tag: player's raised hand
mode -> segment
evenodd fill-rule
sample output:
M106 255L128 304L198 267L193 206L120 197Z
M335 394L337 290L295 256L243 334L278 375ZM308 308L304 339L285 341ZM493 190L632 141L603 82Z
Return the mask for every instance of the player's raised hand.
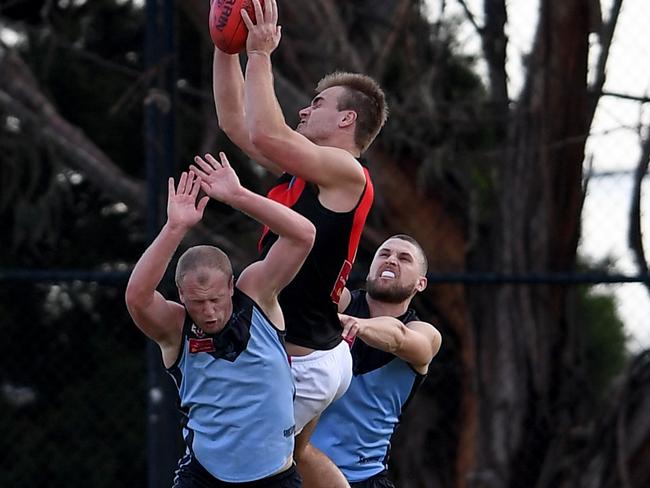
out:
M208 196L227 204L231 204L241 191L242 187L236 174L232 168L225 154L220 151L219 156L220 160L215 159L211 154L206 154L204 159L196 155L194 159L196 166L192 165L189 168L196 173L200 179L200 187Z
M264 0L264 9L262 9L261 0L252 0L255 13L255 21L254 23L244 8L241 11L241 16L248 30L248 35L246 45L248 54L257 53L264 53L270 55L277 47L281 38L281 27L277 25L278 19L278 9L276 0Z
M209 200L209 197L203 197L197 203L197 199L200 188L200 181L194 171L190 171L181 174L177 187L175 189L173 177L168 179L168 195L167 210L168 222L171 226L188 229L196 224L202 219L205 208Z

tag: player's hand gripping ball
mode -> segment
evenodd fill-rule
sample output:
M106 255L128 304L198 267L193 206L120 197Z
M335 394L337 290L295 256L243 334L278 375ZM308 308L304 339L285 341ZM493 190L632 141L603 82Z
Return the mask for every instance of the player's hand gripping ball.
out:
M253 3L252 0L211 0L211 4L209 18L209 27L212 40L216 47L229 54L237 54L245 49L248 32L247 28L241 16L241 9L245 9L253 22L256 21Z

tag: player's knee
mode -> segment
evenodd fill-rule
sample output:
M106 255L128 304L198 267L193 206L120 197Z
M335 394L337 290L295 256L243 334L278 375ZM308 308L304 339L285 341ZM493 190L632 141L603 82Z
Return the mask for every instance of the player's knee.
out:
M308 442L303 443L298 450L294 451L294 459L297 464L302 466L309 465L317 458L315 448Z
M302 438L302 433L296 437L295 441L294 450L294 460L298 463L304 461L305 458L309 456L308 448L309 444L309 439Z

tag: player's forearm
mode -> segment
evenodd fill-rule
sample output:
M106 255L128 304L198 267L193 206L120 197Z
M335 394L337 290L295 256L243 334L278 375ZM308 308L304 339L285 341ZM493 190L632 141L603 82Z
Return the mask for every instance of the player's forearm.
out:
M311 242L315 233L313 225L304 217L284 205L243 188L232 200L227 203L233 207L245 213L264 225L268 226L271 231L281 237L303 242L307 241Z
M269 55L261 52L250 52L246 70L246 78L244 90L245 110L247 116L246 121L250 138L253 143L260 151L264 152L266 144L271 140L280 136L288 128L273 88L273 81L272 66Z
M377 317L370 319L357 319L359 323L359 330L356 335L366 343L371 346L384 351L392 353L399 351L404 341L407 330L403 323L395 318L386 316L384 317Z
M215 107L219 125L229 137L237 136L238 131L248 136L245 123L244 102L244 80L239 61L238 55L227 54L215 48L213 59L213 92Z
M217 117L219 126L232 142L240 148L248 157L257 162L273 173L279 175L283 170L265 158L253 145L250 139L246 119L244 96L244 77L239 62L239 55L229 55L216 48L213 57L213 93Z
M126 290L127 300L131 305L144 305L153 298L154 292L160 283L175 252L186 233L187 229L170 226L168 222L143 254L136 264L131 274Z

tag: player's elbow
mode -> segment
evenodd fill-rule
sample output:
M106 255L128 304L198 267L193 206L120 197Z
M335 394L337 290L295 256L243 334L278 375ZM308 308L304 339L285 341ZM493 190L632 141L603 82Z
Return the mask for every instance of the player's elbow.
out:
M130 280L127 284L124 296L127 306L129 306L136 302L138 293L137 294L136 287L132 284L132 280Z
M218 117L218 128L228 136L233 132L232 126L233 125L227 122L228 118L226 117Z
M262 124L254 124L249 127L249 137L251 142L255 148L264 153L264 149L268 147L270 143L270 135L267 130L263 129Z
M257 123L249 127L249 139L256 150L266 157L272 154L277 145L282 142L275 132L263 126L263 124Z
M125 304L130 316L134 318L138 316L139 312L142 308L142 302L134 291L128 287L125 293Z
M125 301L127 308L130 311L136 308L140 302L139 298L139 294L131 287L127 286L125 293Z
M316 233L316 229L314 225L306 218L302 217L301 221L300 229L298 233L298 241L308 254L311 250L315 241Z
M442 337L441 333L437 330L435 330L434 336L431 343L431 359L437 355L441 348L442 342Z
M146 289L138 284L136 279L130 279L126 286L125 295L125 300L128 310L135 310L144 307L151 297L151 291Z
M307 226L306 232L307 240L308 238L310 249L313 244L314 244L316 236L316 229L314 225L314 224L309 221L307 221L306 228Z
M244 141L247 136L246 129L235 117L218 117L218 125L221 131L233 142L238 145Z

